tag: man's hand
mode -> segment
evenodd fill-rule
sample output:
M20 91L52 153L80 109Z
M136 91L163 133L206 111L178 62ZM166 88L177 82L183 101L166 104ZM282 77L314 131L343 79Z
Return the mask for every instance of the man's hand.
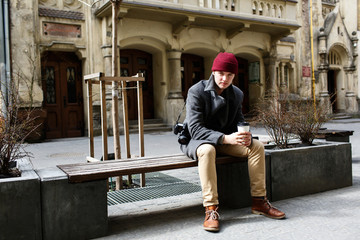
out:
M224 135L223 144L227 144L238 145L250 146L251 142L251 133L249 132L236 132L229 135Z

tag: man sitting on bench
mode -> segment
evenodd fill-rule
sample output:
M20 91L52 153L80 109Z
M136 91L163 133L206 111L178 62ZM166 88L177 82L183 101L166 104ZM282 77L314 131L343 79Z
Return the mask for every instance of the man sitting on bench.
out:
M248 157L248 168L249 172L252 201L252 213L264 215L271 218L278 219L285 218L285 214L271 205L267 199L266 195L265 170L265 154L263 144L259 141L251 138L251 132L237 132L237 126L238 122L244 122L244 117L242 113L243 92L231 83L238 72L238 63L234 54L225 52L218 54L213 63L212 70L212 74L209 80L202 80L190 88L188 92L186 104L186 118L183 125L187 127L189 138L189 142L181 145L182 151L188 156L198 161L199 174L201 183L203 199L203 204L205 208L205 220L203 226L205 230L212 231L219 231L218 197L217 186L216 161L215 163L217 153L241 157Z

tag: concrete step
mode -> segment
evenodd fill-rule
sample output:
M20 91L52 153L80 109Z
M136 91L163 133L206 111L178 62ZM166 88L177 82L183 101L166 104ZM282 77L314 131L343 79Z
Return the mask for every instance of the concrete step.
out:
M331 116L333 120L349 119L352 118L352 115L347 113L338 113L334 114Z
M144 119L144 132L146 133L153 132L172 131L172 127L165 124L164 124L162 119ZM138 132L138 121L136 120L133 120L129 121L129 131L130 133L134 133Z

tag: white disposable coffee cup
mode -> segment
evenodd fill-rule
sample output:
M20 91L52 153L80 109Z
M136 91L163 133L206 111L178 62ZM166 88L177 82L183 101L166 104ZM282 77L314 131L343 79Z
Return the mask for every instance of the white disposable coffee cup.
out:
M237 125L238 132L249 132L250 130L250 126L248 122L239 122Z

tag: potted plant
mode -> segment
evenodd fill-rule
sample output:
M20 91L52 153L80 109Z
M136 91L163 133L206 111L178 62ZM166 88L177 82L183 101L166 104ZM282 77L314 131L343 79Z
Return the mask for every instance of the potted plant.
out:
M0 225L4 227L1 232L1 239L41 239L41 215L40 192L40 181L38 176L32 168L28 159L32 155L24 149L24 142L27 136L35 130L37 126L33 124L35 119L31 117L31 109L24 111L20 114L19 109L18 92L15 84L11 84L9 88L3 85L1 87L0 110L0 208Z
M254 122L262 124L267 131L273 142L273 143L265 146L267 155L270 155L270 194L273 201L329 190L352 185L352 170L351 147L351 143L346 143L318 141L314 141L316 135L318 131L325 122L329 120L328 107L318 102L314 105L314 101L307 99L303 99L297 98L287 92L281 92L277 91L269 97L265 98L255 107Z

